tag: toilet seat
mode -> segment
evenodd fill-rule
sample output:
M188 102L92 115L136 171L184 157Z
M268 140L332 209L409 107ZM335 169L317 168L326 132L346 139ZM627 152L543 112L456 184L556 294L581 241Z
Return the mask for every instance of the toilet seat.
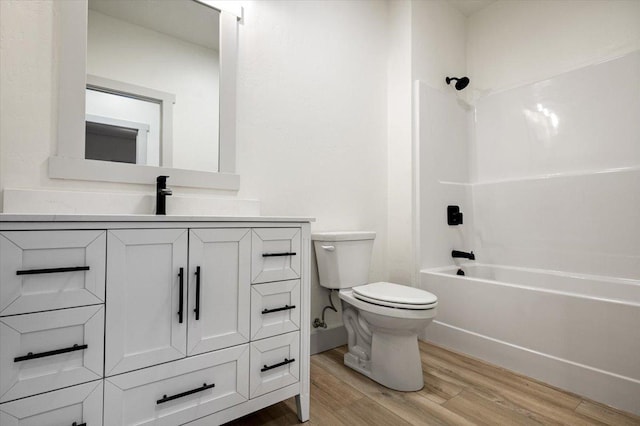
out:
M423 310L432 309L437 306L437 297L429 292L416 288L385 282L378 282L361 286L353 287L353 296L361 301L386 307L400 309Z

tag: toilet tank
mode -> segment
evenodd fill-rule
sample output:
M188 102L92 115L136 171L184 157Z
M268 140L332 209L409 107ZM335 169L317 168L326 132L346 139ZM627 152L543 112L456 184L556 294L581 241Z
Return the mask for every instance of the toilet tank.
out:
M356 232L327 232L313 233L311 237L314 243L320 282L321 286L333 289L349 288L368 283L368 278L373 244L376 234L375 232L368 232L358 231Z

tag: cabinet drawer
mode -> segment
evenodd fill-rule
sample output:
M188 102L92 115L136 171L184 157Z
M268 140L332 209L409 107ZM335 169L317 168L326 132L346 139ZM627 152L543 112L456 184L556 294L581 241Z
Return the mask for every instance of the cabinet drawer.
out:
M106 237L104 231L16 231L0 233L0 312L2 316L103 303L105 288L105 265Z
M89 306L62 310L0 318L0 389L0 403L64 387L102 378L103 368L104 324L104 306Z
M249 355L248 344L245 344L168 363L112 377L105 379L104 417L106 425L145 425L150 424L172 426L185 423L248 400L248 377Z
M287 280L300 278L301 254L301 237L300 228L258 228L252 230L252 283L260 283Z
M285 281L253 285L251 292L251 339L256 340L298 330L300 327L300 314L301 310L300 301L300 280Z
M251 399L299 381L300 366L299 331L273 337L251 343L250 391Z
M103 388L103 382L100 380L55 391L7 403L0 405L0 426L67 426L86 423L87 426L102 426Z

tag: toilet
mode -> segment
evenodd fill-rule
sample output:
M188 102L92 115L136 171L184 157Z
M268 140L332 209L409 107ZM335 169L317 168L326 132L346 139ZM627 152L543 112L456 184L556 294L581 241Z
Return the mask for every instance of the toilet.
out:
M342 305L343 319L348 336L348 351L344 357L345 365L392 389L402 391L417 391L424 386L418 339L418 335L436 316L437 296L416 288L385 282L367 283L375 232L323 232L312 233L321 287L338 290Z

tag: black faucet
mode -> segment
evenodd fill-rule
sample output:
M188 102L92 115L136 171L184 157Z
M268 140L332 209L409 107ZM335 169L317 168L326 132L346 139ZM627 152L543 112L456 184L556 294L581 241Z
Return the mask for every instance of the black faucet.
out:
M169 176L158 176L156 182L156 215L166 215L166 196L172 196L172 190L166 187L166 181Z
M451 254L453 258L465 258L471 260L475 260L475 256L473 252L473 251L466 253L468 252L456 251L458 250L453 250Z

